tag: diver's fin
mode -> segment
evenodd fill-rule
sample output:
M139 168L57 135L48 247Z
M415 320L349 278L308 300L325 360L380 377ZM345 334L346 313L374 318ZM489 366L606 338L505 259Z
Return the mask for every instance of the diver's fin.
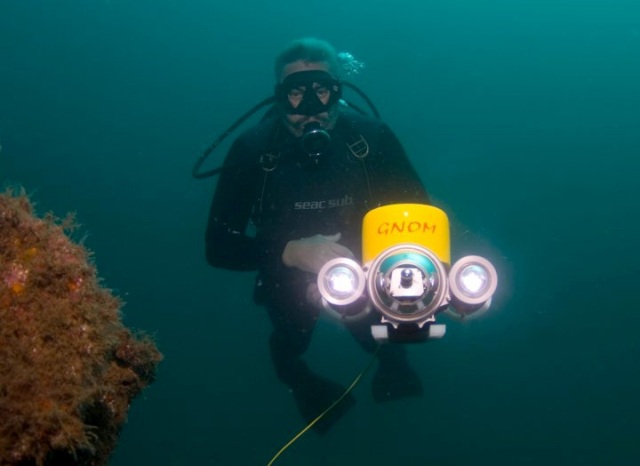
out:
M294 397L299 411L307 423L311 423L313 421L343 395L346 389L338 384L329 380L316 376L312 376L302 384L293 389ZM322 435L326 434L337 421L341 418L355 405L356 401L352 394L348 393L342 400L313 425L312 429Z
M381 361L372 381L372 393L375 401L379 403L409 397L419 397L423 396L423 388L422 383L418 375L409 365L407 361L403 358L395 363L389 360L385 361Z

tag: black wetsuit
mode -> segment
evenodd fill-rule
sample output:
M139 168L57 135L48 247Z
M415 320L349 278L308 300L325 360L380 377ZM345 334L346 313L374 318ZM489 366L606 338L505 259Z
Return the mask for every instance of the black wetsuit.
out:
M254 297L258 303L266 307L275 328L270 341L272 356L279 379L294 389L310 377L306 364L298 358L307 348L319 310L308 303L306 297L307 284L316 282L315 275L284 266L281 258L283 250L288 241L320 234L327 235L342 233L340 243L350 249L359 261L361 254L361 225L364 214L371 209L383 205L402 202L428 203L428 196L397 138L386 125L378 120L342 109L334 128L331 132L331 150L314 159L301 151L300 142L288 132L279 118L267 120L245 132L235 141L224 163L225 169L220 176L211 207L206 236L206 258L212 266L236 270L259 270ZM348 326L363 348L371 353L376 345L370 334L370 321ZM369 145L369 154L362 158L358 157L347 148L347 142L353 142L361 135ZM255 235L247 234L250 223L255 224Z

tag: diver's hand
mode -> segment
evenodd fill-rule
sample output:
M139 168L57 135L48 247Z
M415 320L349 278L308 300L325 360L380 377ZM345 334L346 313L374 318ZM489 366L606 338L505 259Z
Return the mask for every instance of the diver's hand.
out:
M324 264L330 260L339 257L345 257L353 259L354 255L348 248L338 243L341 237L340 232L334 235L328 236L318 234L314 236L290 241L286 245L282 254L282 259L285 265L289 267L294 267L307 272L318 273Z

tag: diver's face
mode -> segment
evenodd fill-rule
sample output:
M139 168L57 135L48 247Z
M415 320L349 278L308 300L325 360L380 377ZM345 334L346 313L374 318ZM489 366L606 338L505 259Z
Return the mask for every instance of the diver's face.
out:
M285 125L294 136L298 137L302 136L304 127L308 122L315 122L319 123L320 127L327 130L333 129L337 116L337 112L334 107L327 112L320 113L313 115L291 114L285 114L284 119ZM323 62L312 62L301 60L287 64L283 69L280 78L280 84L288 76L294 73L302 71L324 71L329 72L329 68L327 64ZM302 86L289 94L289 102L294 109L302 100L306 88ZM319 100L326 105L330 98L330 92L319 83L314 83L314 89Z

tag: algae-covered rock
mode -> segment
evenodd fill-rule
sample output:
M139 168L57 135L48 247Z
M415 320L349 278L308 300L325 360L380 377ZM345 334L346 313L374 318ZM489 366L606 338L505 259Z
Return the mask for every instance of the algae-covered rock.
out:
M137 336L122 324L120 313L121 302L99 283L95 268L86 249L70 239L67 233L73 227L71 219L61 221L51 216L37 217L27 196L9 191L0 194L0 465L106 465L110 454L115 447L120 429L126 418L130 402L146 386L154 380L156 366L162 357L150 338Z

